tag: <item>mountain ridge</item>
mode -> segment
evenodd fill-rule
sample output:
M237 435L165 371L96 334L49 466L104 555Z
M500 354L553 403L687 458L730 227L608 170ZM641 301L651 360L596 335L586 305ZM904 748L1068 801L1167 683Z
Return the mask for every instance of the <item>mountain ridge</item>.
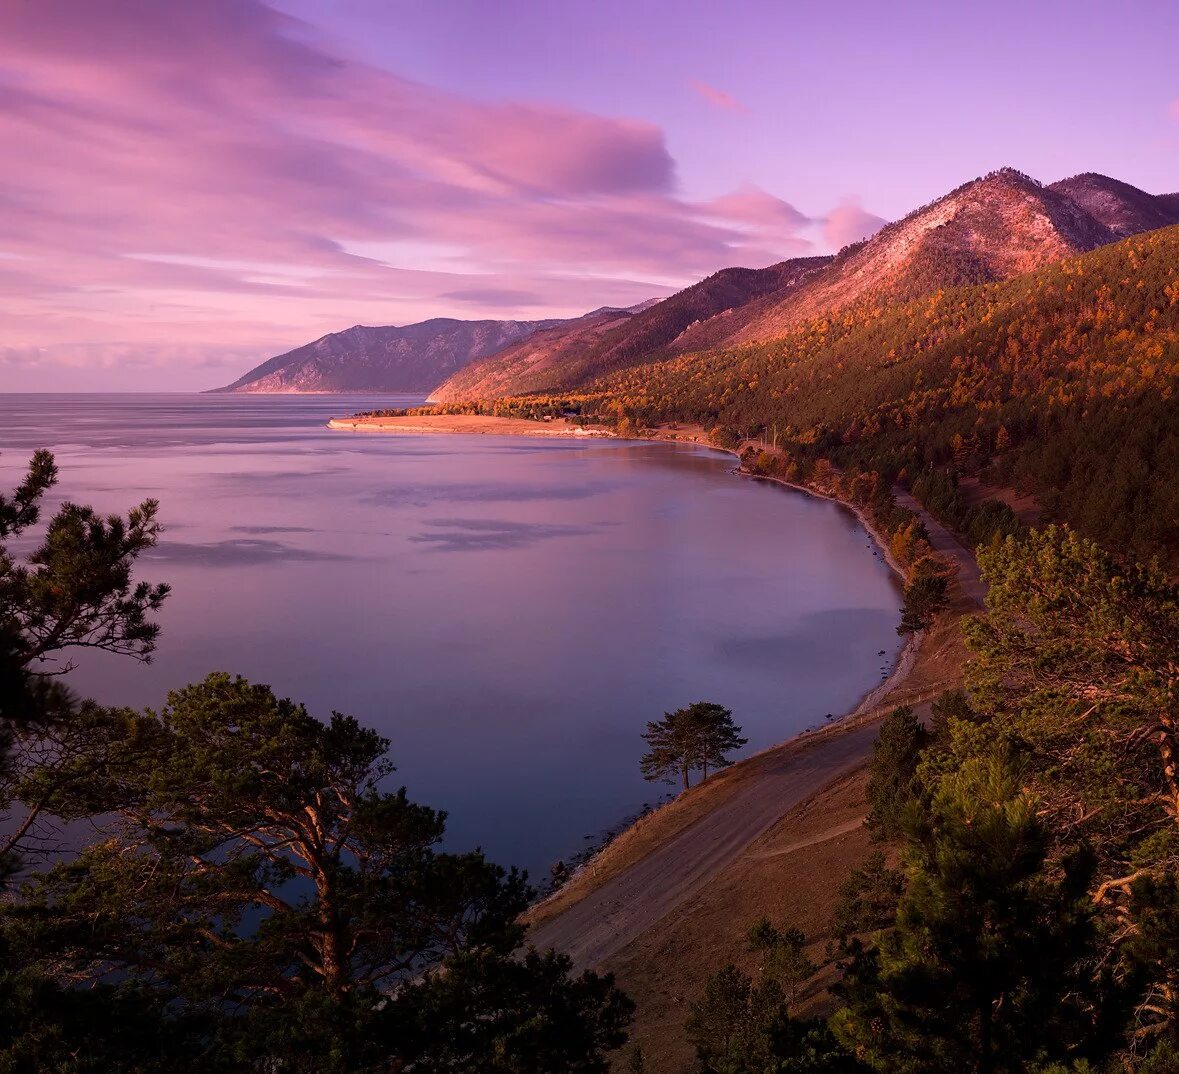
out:
M833 314L863 299L875 299L883 307L952 287L999 282L1139 233L1179 221L1179 195L1153 195L1118 180L1088 172L1047 186L1014 168L1001 168L963 184L884 227L871 238L844 248L832 257L815 259L811 270L779 288L762 288L741 301L726 303L684 327L675 339L650 348L644 358L631 356L613 366L774 339L813 318ZM553 353L545 357L533 355L533 363L547 366L544 378L519 374L518 347L482 359L446 382L432 396L440 402L575 389L610 370L611 364L568 359L558 330L546 337ZM676 303L691 287L660 304Z
M695 324L706 321L769 292L789 290L831 259L827 257L791 259L763 269L725 268L663 300L627 311L628 316L606 323L600 319L584 323L574 322L537 335L468 365L434 391L431 397L441 402L467 397L551 390L567 380L572 369L580 382L659 354L684 353L677 341Z
M494 352L534 332L560 324L560 319L530 321L508 320L462 320L455 318L434 318L408 325L376 326L354 325L268 359L228 385L212 390L218 393L282 393L352 391L427 392L467 362Z
M218 392L421 391L440 403L570 390L629 366L690 353L771 340L816 317L832 315L862 300L876 301L882 308L948 288L1003 281L1134 235L1179 223L1179 193L1154 195L1112 177L1089 171L1046 185L1013 168L1001 168L963 184L884 227L874 236L829 255L790 259L762 269L726 267L672 295L626 308L604 306L577 317L530 321L436 318L406 326L352 326L267 360Z

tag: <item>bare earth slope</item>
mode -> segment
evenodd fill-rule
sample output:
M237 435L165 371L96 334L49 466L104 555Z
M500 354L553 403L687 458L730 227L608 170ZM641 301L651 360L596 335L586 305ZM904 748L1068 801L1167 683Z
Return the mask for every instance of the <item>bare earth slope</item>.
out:
M682 902L691 897L739 853L792 808L862 762L875 738L876 728L872 726L822 740L764 766L757 779L746 784L700 820L562 913L530 930L528 941L542 951L552 946L570 955L578 969L596 966L631 943Z
M657 357L679 354L693 348L686 343L685 331L769 293L783 295L792 291L831 260L826 257L792 259L764 269L726 268L668 298L636 311L620 311L613 319L598 312L537 335L462 369L431 395L440 402L474 398L484 399L555 390L586 382L598 375Z
M468 362L492 353L537 331L562 323L557 320L531 321L462 320L438 318L406 326L357 326L332 334L264 362L220 391L274 393L323 392L428 392Z
M884 303L896 303L944 288L1005 280L1064 258L1114 241L1118 236L1068 196L1011 169L1003 169L965 185L888 226L860 246L843 251L836 261L795 293L751 315L725 342L741 343L777 338L795 325L868 296L877 297Z

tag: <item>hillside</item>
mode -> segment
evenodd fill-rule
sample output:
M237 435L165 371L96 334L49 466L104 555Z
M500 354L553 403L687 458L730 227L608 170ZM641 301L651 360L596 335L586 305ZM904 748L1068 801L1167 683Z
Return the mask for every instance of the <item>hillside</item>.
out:
M437 318L406 326L353 326L267 360L218 392L276 393L327 392L428 392L465 364L499 350L535 332L562 323L557 320L526 321L464 320Z
M1002 281L1068 256L1087 251L1115 240L1119 236L1065 193L1046 187L1016 170L1005 168L970 182L884 228L864 244L848 250L798 292L750 313L725 341L740 343L776 338L795 325L869 296L883 302L900 302L941 288Z
M772 342L726 348L624 370L573 396L587 413L626 417L646 425L677 420L719 429L722 438L775 432L802 470L821 458L918 480L947 507L955 504L957 477L967 475L1032 496L1046 514L1063 519L1101 540L1144 553L1179 550L1179 234L1178 226L1134 237L1001 283L949 289L891 307L864 299L834 316L813 319Z
M685 333L691 326L721 319L724 314L764 295L790 293L831 259L821 257L793 259L764 269L727 268L674 295L625 316L610 317L598 312L536 335L461 370L433 393L433 398L443 401L548 391L567 385L585 383L594 377L654 357L681 353L693 346Z
M831 258L797 258L763 270L725 269L636 315L614 321L584 318L510 346L461 370L433 394L441 402L571 390L615 369L687 353L778 338L808 320L870 298L882 304L898 304L942 288L1000 282L1135 234L1179 223L1179 195L1152 195L1121 181L1090 173L1045 186L1014 169L1005 168L965 184Z
M1095 173L1085 173L1051 184L1050 188L1070 198L1119 237L1125 237L1146 231L1179 224L1179 195L1152 195L1121 181Z

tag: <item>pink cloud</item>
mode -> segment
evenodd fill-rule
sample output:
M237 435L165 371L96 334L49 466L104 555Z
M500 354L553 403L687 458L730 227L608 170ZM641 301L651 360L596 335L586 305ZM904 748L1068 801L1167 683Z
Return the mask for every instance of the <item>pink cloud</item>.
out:
M831 248L837 250L847 245L858 242L875 234L887 221L863 209L859 197L848 197L826 215L823 224L824 236Z
M707 202L702 207L712 215L748 224L783 230L794 233L799 232L811 224L812 220L786 201L751 183L746 183L735 191Z
M401 323L445 314L535 316L575 313L603 304L627 305L675 289L724 265L766 263L806 248L808 219L786 202L751 185L702 205L677 196L675 166L658 127L640 120L599 116L571 108L468 100L338 56L315 40L308 27L253 0L204 0L196 5L139 0L56 0L53 19L35 4L8 5L0 19L0 140L6 163L0 178L0 329L11 369L44 370L52 362L152 368L158 385L207 386L209 362L263 357L351 323Z
M689 85L697 94L711 105L722 110L742 114L748 113L749 109L745 104L729 93L725 91L700 80L692 80Z

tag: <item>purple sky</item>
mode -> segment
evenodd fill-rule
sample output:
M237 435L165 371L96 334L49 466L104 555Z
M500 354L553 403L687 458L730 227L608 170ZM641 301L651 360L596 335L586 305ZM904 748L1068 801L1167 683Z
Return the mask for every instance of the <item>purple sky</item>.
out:
M190 389L222 384L261 359L351 323L405 323L433 316L522 317L564 315L667 293L718 268L831 250L978 174L1008 163L1046 181L1094 169L1157 192L1179 190L1179 3L788 3L783 0L584 0L272 0L103 0L0 0L0 390Z

